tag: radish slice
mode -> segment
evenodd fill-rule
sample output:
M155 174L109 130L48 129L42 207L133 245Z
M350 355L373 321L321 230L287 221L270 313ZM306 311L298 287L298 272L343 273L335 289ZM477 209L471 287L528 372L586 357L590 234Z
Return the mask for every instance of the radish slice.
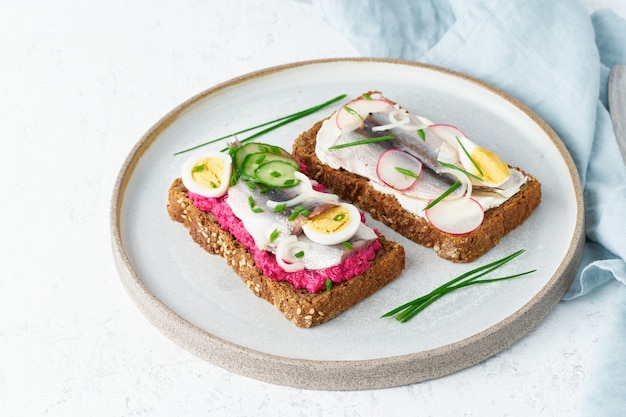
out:
M361 126L366 116L371 113L386 111L394 106L386 100L376 99L371 99L359 98L348 103L337 111L336 120L337 127L341 130L351 131Z
M402 191L413 187L422 171L422 164L420 160L405 152L397 149L392 148L385 151L379 158L377 164L376 171L379 178L384 184L396 190Z
M431 130L431 131L443 139L451 146L455 148L458 146L457 137L460 139L466 137L464 133L461 130L454 126L446 124L434 124L427 127Z
M427 218L434 227L443 232L455 235L461 235L469 233L476 229L482 224L484 217L484 211L480 203L471 198L451 201L441 201L425 212Z

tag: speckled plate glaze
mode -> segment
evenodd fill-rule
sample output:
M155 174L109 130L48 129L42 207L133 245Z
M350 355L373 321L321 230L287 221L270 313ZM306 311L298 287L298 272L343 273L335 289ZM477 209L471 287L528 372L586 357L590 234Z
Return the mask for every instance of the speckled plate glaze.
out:
M581 258L584 228L582 194L577 171L563 143L543 120L511 97L468 76L435 67L400 61L364 59L340 59L303 62L267 69L228 81L192 97L163 117L140 139L121 168L112 198L111 215L112 247L124 286L141 311L166 336L203 359L238 374L281 385L324 390L354 390L400 386L447 375L486 360L526 335L552 310L570 284ZM454 124L479 143L496 151L504 160L535 175L542 182L543 202L523 225L504 238L498 246L473 264L459 265L438 258L432 250L413 244L379 223L368 220L386 236L403 244L407 253L407 268L397 280L328 323L309 329L297 328L268 303L254 296L220 257L209 255L192 242L185 228L170 219L166 210L167 191L188 155L173 156L175 152L217 137L313 106L345 92L350 99L370 90L379 90L408 109L436 122ZM523 248L527 253L498 271L502 274L538 269L534 274L508 281L465 288L443 298L409 322L402 325L392 318L379 318L383 313L430 290L472 268L509 254ZM339 104L268 134L262 140L289 148L297 135L338 108Z

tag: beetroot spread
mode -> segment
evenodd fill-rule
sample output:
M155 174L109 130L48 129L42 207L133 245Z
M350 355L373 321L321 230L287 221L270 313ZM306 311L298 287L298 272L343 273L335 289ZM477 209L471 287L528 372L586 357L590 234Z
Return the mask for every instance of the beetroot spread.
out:
M305 270L294 272L286 272L278 265L274 254L258 248L255 244L254 240L244 227L242 222L234 215L232 210L226 202L227 194L219 198L208 198L189 192L188 195L198 209L207 212L211 212L218 222L222 229L229 232L253 254L256 265L266 276L278 281L288 281L296 288L302 288L314 293L324 289L326 280L330 279L333 283L339 283L350 279L365 272L371 265L381 245L376 239L364 249L355 251L354 255L344 260L339 265L319 270Z

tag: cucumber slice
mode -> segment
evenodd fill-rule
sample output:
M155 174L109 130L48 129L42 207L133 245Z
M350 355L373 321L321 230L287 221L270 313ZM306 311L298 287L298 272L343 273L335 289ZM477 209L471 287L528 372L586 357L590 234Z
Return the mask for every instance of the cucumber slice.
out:
M294 175L298 170L297 163L296 166L292 163L277 159L262 164L254 171L257 181L269 187L278 188L288 188L296 185L300 182Z
M275 154L290 157L290 154L285 150L277 146L262 143L258 142L252 142L243 145L236 150L233 155L233 164L235 169L239 172L241 169L247 156L253 153L262 153Z
M255 153L252 153L246 156L239 172L240 177L245 180L259 182L256 171L259 167L269 162L278 161L291 165L295 170L299 169L297 162L291 158L278 154L263 152L259 152Z

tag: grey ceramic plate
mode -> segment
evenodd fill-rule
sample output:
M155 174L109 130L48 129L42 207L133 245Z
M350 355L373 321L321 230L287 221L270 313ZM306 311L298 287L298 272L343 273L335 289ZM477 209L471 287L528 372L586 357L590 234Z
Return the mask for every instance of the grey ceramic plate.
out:
M580 260L583 242L583 209L581 189L575 167L562 142L544 121L507 95L470 77L433 67L398 61L362 59L341 59L298 63L269 69L235 79L198 94L163 117L135 146L121 169L112 200L111 221L113 250L125 288L143 313L165 335L198 356L235 373L278 384L315 389L348 390L397 386L439 377L476 364L507 348L534 328L553 308L567 289ZM343 93L353 98L369 90L378 90L405 107L436 122L457 125L472 139L498 152L504 160L535 175L543 183L543 202L529 219L474 265L456 265L438 258L433 251L414 244L370 219L386 236L405 245L408 267L396 281L328 323L309 329L296 328L264 300L256 298L219 256L209 255L193 243L183 227L169 218L166 209L167 190L187 156L173 156L178 150L315 105ZM405 325L379 315L476 266L509 254L523 248L527 253L501 270L502 274L538 269L530 276L487 285L469 287L446 296ZM339 104L262 137L266 141L289 148L297 135L337 108Z

